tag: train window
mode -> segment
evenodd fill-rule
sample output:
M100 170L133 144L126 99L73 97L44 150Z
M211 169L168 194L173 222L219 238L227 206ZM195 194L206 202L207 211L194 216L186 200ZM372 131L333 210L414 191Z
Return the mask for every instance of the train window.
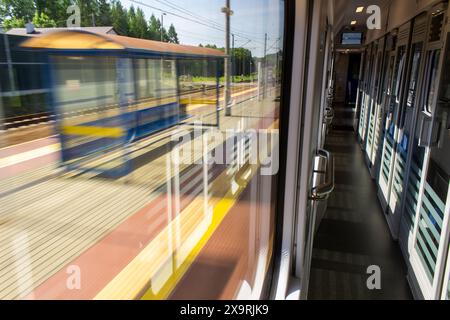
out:
M446 296L446 300L450 300L450 277L448 280L447 289Z
M386 56L386 61L388 61L385 66L385 71L383 87L383 92L390 96L391 93L390 86L392 71L393 73L394 62L395 58L393 56L389 56L389 54L387 51ZM384 95L380 95L380 100L384 98L386 96Z
M0 63L3 63L7 62L7 54L6 50L5 41L0 41Z
M382 53L378 53L377 58L377 69L375 77L375 81L374 86L375 84L375 99L377 99L379 95L379 89L381 84L380 84L382 80L382 62L383 55ZM375 115L377 108L373 107L371 111L372 115Z
M41 99L52 104L43 110L52 120L39 127L20 128L8 148L21 156L12 155L0 182L0 299L264 299L272 272L274 250L279 154L280 104L282 92L285 0L232 1L232 8L223 8L223 3L207 0L177 0L177 5L161 4L166 14L160 18L154 7L138 1L113 1L113 6L122 5L126 12L140 12L151 23L142 35L120 25L115 31L120 35L94 33L89 30L61 30L28 39L28 43L45 43L45 50L39 45L26 47L31 52L44 51L51 64L41 74L50 84L50 95L8 97L0 106L11 111L16 106L41 105ZM0 75L1 85L8 81L8 70L1 65ZM225 17L229 15L231 22L231 30L226 41ZM24 79L26 70L21 70L17 75Z
M115 102L115 81L116 77L115 66L115 59L106 57L104 58L83 56L69 57L58 56L53 59L58 71L55 76L57 93L55 91L56 102L60 107L62 113L70 113L83 112L89 109L107 105Z
M436 94L437 86L437 80L440 55L441 54L440 50L435 50L437 51L430 52L428 58L427 70L426 77L427 81L427 85L425 93L426 93L426 97L424 107L424 111L430 114L432 113L432 107L434 102L434 98Z
M399 103L401 86L401 80L402 80L406 62L406 48L402 46L399 50L399 64L398 64L396 76L395 81L395 85L394 90L396 99L396 103Z
M219 66L215 61L195 60L190 59L185 61L178 61L178 77L180 93L180 99L183 111L191 122L198 122L205 126L209 126L216 125L220 119L218 115L216 106L220 104L219 98L220 92L224 92L221 88L220 79L216 78ZM243 91L247 86L242 86Z
M408 88L408 91L407 106L413 108L416 96L417 83L419 75L419 69L421 57L422 49L423 45L420 43L414 45L413 50L414 54L413 55L413 59L411 72L411 76Z
M417 83L419 75L419 68L421 59L423 43L418 43L414 44L412 50L413 54L410 77L407 89L408 90L407 94L406 107L413 108L415 103L416 97ZM400 128L404 128L407 115L406 110L402 112L400 124Z
M14 79L14 73L10 72L10 71L6 65L0 65L0 87L2 90L2 92L5 92L13 90L15 82Z
M136 87L137 95L137 99L146 99L153 98L157 89L154 86L155 81L153 81L154 74L152 74L156 71L150 69L149 66L152 62L145 59L135 59L135 71L136 69L135 75L136 79L135 80L137 88Z
M440 101L448 104L450 101L450 74L446 72L445 71L442 75L441 86L442 86L441 91L442 89L440 96ZM450 64L450 55L447 54L445 57L445 60L443 64L445 66L449 66ZM450 46L450 33L447 37L447 45ZM450 117L449 120L450 122Z

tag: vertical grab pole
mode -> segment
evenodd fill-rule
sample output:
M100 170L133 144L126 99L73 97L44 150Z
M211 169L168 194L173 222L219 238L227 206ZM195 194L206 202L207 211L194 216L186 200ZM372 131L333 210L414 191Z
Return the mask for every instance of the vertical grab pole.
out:
M215 59L216 63L216 125L218 129L220 126L220 105L219 100L220 82L219 64L219 60L217 59Z
M181 96L179 78L179 59L176 59L175 57L174 69L175 67L176 86L176 90L177 108L177 120L176 122L178 126L180 122L181 107L180 102Z

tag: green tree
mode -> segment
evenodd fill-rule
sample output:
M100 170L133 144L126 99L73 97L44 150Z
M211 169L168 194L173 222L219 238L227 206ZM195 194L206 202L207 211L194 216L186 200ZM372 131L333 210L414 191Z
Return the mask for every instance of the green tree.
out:
M112 11L110 3L106 0L99 0L98 3L98 12L97 23L96 21L97 26L111 26L112 24Z
M68 19L67 8L72 4L72 0L35 0L36 10L38 14L45 13L48 17L50 19L54 21L58 27L66 27L67 17Z
M35 16L34 16L32 21L35 27L41 28L56 27L56 22L48 17L44 12L42 12L39 14L36 10Z
M136 20L136 12L133 5L132 5L128 11L127 19L128 27L128 33L127 35L131 37L138 37L137 34L138 34Z
M215 44L213 45L208 44L204 46L207 48L218 49L218 48Z
M111 14L112 25L117 33L124 36L128 35L128 15L127 10L122 6L121 2L116 0L112 3Z
M83 27L87 27L92 26L97 23L95 22L97 16L98 18L99 12L99 7L98 0L75 0L77 1L75 3L79 6L81 15L81 26Z
M145 17L144 12L139 7L136 12L134 24L135 31L135 37L144 39L148 39L149 37L148 26Z
M231 50L231 54L233 59L233 74L236 75L246 75L250 74L250 64L252 63L253 59L251 51L247 49L243 48L236 48L233 50Z
M170 26L167 34L168 38L168 42L174 43L178 44L179 42L178 35L172 23Z
M163 27L160 31L159 39L157 40L161 41L161 33L162 35L162 41L165 42L170 42L170 41L167 30Z
M7 23L15 24L22 20L26 22L30 22L33 18L35 11L35 5L34 0L0 0L0 22L4 23L4 21L8 20L12 20Z
M154 40L160 41L161 39L161 24L159 20L152 14L150 18L149 24L148 27L149 39Z

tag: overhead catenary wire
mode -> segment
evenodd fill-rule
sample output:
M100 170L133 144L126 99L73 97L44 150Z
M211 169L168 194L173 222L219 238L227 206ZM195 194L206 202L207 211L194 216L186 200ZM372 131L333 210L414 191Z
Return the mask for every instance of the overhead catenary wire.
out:
M201 25L214 29L218 31L225 32L224 28L220 27L216 25L210 24L196 20L197 19L190 18L164 9L153 6L150 5L137 0L130 0L130 2L155 10L162 12L164 12L169 15L170 15ZM239 37L247 40L251 40L255 42L259 42L260 44L264 43L258 40L254 39L252 39L246 36L239 33L234 33L235 35Z
M224 24L219 23L216 21L206 17L202 16L170 1L166 0L162 1L163 0L153 0L171 8L183 13L185 13L195 18L200 19L215 25L220 28L225 28ZM263 35L263 33L257 33L251 34L246 31L234 28L230 28L233 30L233 33L238 33L249 36L253 36L257 34Z
M273 44L266 50L269 51L274 48L275 48L276 45L281 41L281 37L279 37L279 38L275 40Z

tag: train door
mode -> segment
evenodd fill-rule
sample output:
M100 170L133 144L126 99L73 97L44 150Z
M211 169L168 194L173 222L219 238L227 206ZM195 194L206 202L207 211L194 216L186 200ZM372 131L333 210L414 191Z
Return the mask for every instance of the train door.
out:
M329 77L331 76L332 61L331 48L331 26L327 26L324 39L325 43L324 56L325 57L324 61L322 89L322 93L320 107L320 119L323 119L321 123L322 131L318 138L318 144L319 148L323 148L325 143L328 128L331 123L333 119L334 113L330 103L329 102L329 94L331 89Z
M418 121L421 104L425 88L429 79L424 75L427 69L429 69L427 57L430 53L427 49L427 37L429 30L428 24L429 16L427 13L416 18L414 22L412 42L411 47L410 72L408 79L406 90L406 99L404 102L404 112L401 117L400 126L399 144L397 150L398 156L396 160L393 187L391 191L391 206L398 210L398 202L400 202L401 220L399 240L402 250L408 259L410 249L412 245L412 234L414 230L415 212L420 191L421 171L423 164L423 149L418 147Z
M383 69L383 74L382 87L377 98L378 112L375 127L375 136L373 144L373 152L370 160L372 164L370 170L371 174L374 179L378 179L382 155L385 132L385 127L387 115L387 105L389 101L391 85L394 71L396 42L396 33L387 34L385 41L385 47Z
M369 116L368 132L367 137L366 151L369 167L371 167L373 163L372 160L372 156L374 148L374 144L376 135L376 126L379 110L378 98L380 86L383 77L382 76L384 53L384 47L385 41L382 37L378 42L376 53L376 60L373 77L373 91L372 91L370 104L371 106Z
M376 41L371 44L371 49L370 62L368 79L366 87L366 103L363 128L363 136L361 142L361 147L365 152L367 145L368 141L369 125L373 98L373 94L374 70L376 69L377 63L376 55L378 46L378 42Z
M361 54L361 59L359 75L359 80L357 94L357 95L354 118L353 122L353 126L355 133L357 130L360 137L360 131L359 120L361 111L361 107L363 102L364 96L364 76L365 66L367 62L367 54L364 50Z
M283 217L281 249L284 253L275 268L275 277L276 285L272 294L277 299L298 299L307 297L310 270L319 196L324 201L333 189L325 186L328 181L335 175L323 168L324 183L318 176L322 176L322 172L318 173L316 169L317 158L327 153L320 149L318 136L322 133L322 119L320 115L320 104L323 91L323 74L326 63L325 49L326 45L327 12L333 12L332 8L333 2L324 0L310 1L296 1L295 11L296 21L293 41L292 76L289 115L289 129L287 143L287 154L285 190L293 190L284 194L283 209ZM331 158L323 159L325 164L332 164Z
M372 70L374 62L373 52L374 50L373 44L371 44L366 53L367 59L366 64L366 68L364 73L363 96L361 107L361 110L359 122L359 136L361 145L363 146L365 145L367 124L368 107L370 99L370 94Z
M445 16L445 8L441 5L434 9L430 21L429 43L426 57L427 61L425 76L425 93L421 104L422 108L421 115L419 119L418 145L424 149L418 155L424 159L423 165L415 169L423 168L417 173L421 178L419 198L416 207L415 227L413 237L413 247L411 251L411 265L422 293L425 299L435 299L440 298L444 280L444 272L449 246L449 213L450 197L449 192L450 168L450 116L450 29L447 25L447 34L443 36ZM442 52L444 44L446 40L445 51Z
M400 104L398 112L396 147L394 150L393 167L389 183L389 200L388 213L394 222L395 228L393 231L395 237L397 237L398 227L401 220L402 204L402 200L404 197L405 184L409 166L409 144L411 135L417 115L418 105L416 97L419 86L419 77L422 73L423 63L422 65L427 29L428 16L426 13L414 19L412 38L409 49L410 55L407 62L404 93L404 98L400 100Z
M327 21L326 13L329 2L324 0L309 2L312 6L311 26L309 50L308 72L305 80L304 105L305 109L304 116L304 129L302 143L300 175L300 189L308 192L299 194L297 202L297 218L295 234L295 274L301 281L300 298L306 299L307 295L313 245L316 226L319 222L319 216L324 207L323 202L327 200L328 196L333 190L334 170L331 155L320 147L318 137L322 130L322 120L319 110L321 97L324 89L323 76L324 68L327 63L326 46L327 39L326 35Z
M370 62L369 47L368 46L364 52L364 60L362 72L361 77L361 93L360 102L358 108L358 136L360 140L361 141L362 141L363 131L362 119L364 116L365 109L366 89L366 83L368 71L369 64Z
M383 146L383 150L379 180L379 196L383 208L388 214L388 207L391 181L393 176L393 169L398 133L398 118L399 118L403 87L406 73L408 46L411 23L410 22L400 27L398 34L396 55L396 59L394 67L393 80L391 87L389 99L387 105L387 114ZM388 215L388 223L394 236L397 234L399 219L394 219L393 215Z

